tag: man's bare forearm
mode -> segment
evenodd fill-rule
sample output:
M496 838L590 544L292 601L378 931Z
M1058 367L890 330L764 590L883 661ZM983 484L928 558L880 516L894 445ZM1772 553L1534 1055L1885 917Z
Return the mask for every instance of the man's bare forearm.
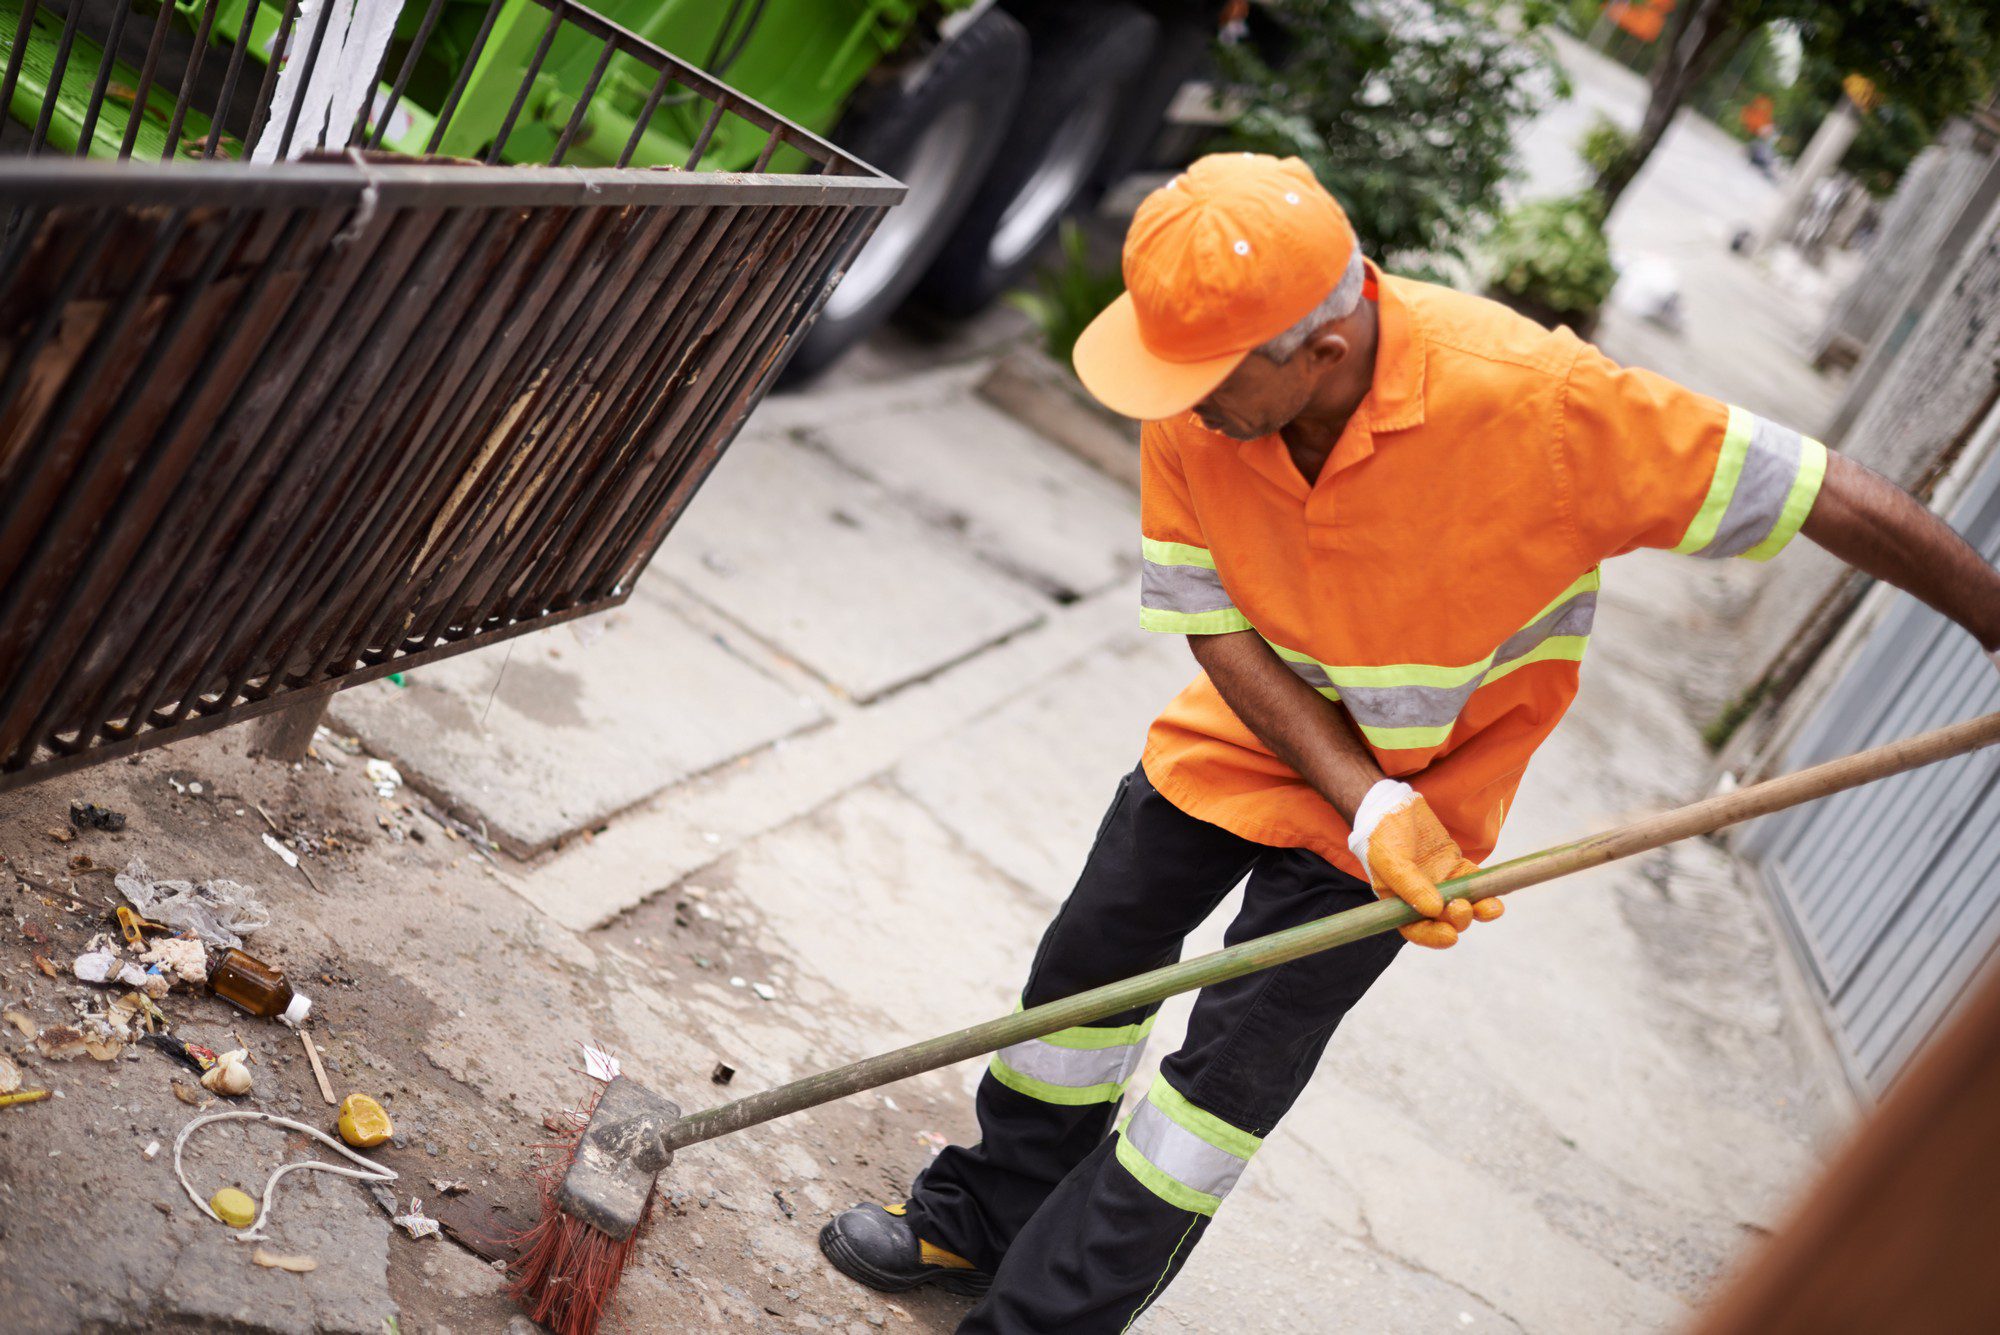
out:
M1967 542L1901 488L1857 462L1836 453L1829 455L1825 481L1801 531L1832 555L1915 596L1968 629L1988 652L2000 650L2000 575Z
M1366 791L1384 776L1342 709L1316 692L1289 669L1255 631L1188 636L1192 652L1226 703L1256 736L1351 822Z

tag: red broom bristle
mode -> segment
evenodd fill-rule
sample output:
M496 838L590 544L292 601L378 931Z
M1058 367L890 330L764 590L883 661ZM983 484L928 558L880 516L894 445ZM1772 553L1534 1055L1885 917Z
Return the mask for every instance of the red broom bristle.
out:
M633 1248L650 1220L654 1198L649 1194L638 1226L626 1239L616 1239L561 1211L559 1190L583 1131L602 1091L600 1087L564 1120L570 1125L557 1129L558 1139L535 1147L539 1151L535 1172L541 1209L536 1223L511 1241L521 1250L507 1294L521 1304L529 1317L562 1335L591 1335L597 1328L619 1284Z

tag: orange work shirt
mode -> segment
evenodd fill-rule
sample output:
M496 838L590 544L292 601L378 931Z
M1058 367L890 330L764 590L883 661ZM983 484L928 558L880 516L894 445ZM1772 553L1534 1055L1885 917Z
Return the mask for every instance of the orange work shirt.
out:
M1528 761L1574 699L1605 558L1642 547L1768 560L1798 532L1825 471L1825 447L1796 432L1642 370L1622 368L1566 330L1549 331L1489 300L1373 271L1380 326L1373 383L1314 482L1303 478L1278 435L1238 443L1186 416L1142 428L1143 627L1183 635L1255 630L1300 677L1346 709L1384 773L1420 790L1465 854L1476 862L1490 855ZM1151 782L1182 811L1264 845L1309 848L1356 876L1346 821L1235 717L1204 673L1178 695L1152 725L1142 763Z

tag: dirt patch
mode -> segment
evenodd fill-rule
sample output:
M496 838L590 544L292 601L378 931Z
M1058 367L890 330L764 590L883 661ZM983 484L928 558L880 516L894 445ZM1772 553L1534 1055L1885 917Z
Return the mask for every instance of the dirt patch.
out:
M553 927L505 885L515 866L405 789L379 796L361 757L325 742L299 767L249 757L227 732L45 784L0 800L0 1001L40 1026L74 1019L76 1003L114 996L70 977L69 964L97 934L118 932L113 873L139 855L158 876L242 881L269 906L273 922L246 944L315 999L312 1030L336 1096L365 1091L390 1111L397 1135L370 1156L398 1173L397 1205L438 1200L438 1182L463 1185L453 1208L527 1218L534 1206L527 1171L547 1117L582 1094L580 1041L616 1050L630 1072L692 1108L751 1091L783 1074L766 1056L813 1062L827 1042L828 1017L791 1002L783 954L725 882L672 889L586 939ZM136 1046L114 1060L48 1061L10 1024L0 1038L28 1084L61 1096L0 1112L0 1299L14 1327L363 1331L502 1330L516 1314L493 1263L451 1239L409 1239L359 1183L292 1173L278 1189L268 1250L317 1260L309 1274L267 1269L185 1198L170 1170L173 1136L198 1112L173 1092L196 1076L165 1053ZM861 1199L899 1199L940 1134L970 1135L968 1108L950 1081L931 1076L682 1154L664 1179L661 1209L619 1296L627 1329L950 1330L966 1304L939 1294L886 1301L820 1265L814 1238L827 1214ZM324 1103L296 1034L183 987L161 1002L178 1037L213 1048L247 1047L256 1084L241 1104L332 1130L335 1110ZM316 1153L306 1138L231 1126L202 1132L188 1163L202 1190L232 1183L257 1194L271 1167ZM72 798L125 813L123 831L74 830L67 818ZM708 1080L717 1057L741 1068L728 1089ZM264 842L268 833L302 860L294 869ZM843 1035L866 1025L860 1014L838 1018Z

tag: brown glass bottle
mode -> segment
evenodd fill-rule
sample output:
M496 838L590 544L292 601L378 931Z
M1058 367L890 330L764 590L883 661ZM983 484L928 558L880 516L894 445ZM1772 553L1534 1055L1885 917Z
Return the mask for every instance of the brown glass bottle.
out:
M227 948L209 972L208 985L212 992L250 1014L264 1018L276 1017L295 1027L302 1023L311 1009L311 999L296 991L280 972L240 950Z

